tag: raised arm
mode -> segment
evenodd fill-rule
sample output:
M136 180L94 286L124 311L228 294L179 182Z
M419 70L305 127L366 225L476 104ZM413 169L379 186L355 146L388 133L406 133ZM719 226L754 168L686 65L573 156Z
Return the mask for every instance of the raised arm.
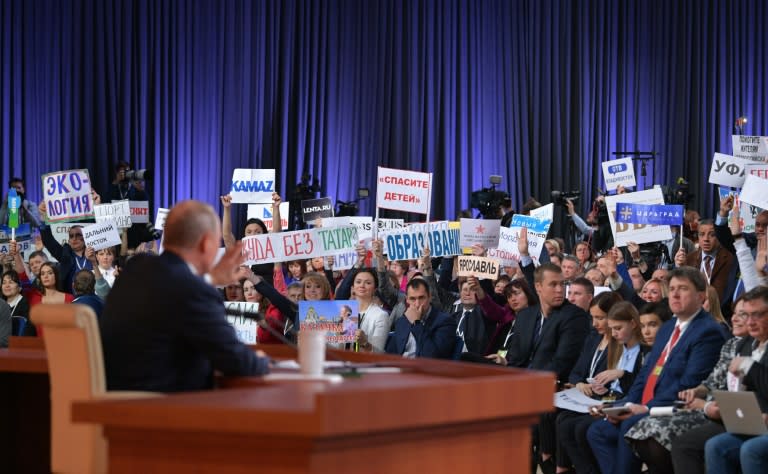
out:
M235 237L232 231L231 216L231 202L232 200L231 195L219 196L222 204L222 235L225 247L227 249L234 245L236 241Z

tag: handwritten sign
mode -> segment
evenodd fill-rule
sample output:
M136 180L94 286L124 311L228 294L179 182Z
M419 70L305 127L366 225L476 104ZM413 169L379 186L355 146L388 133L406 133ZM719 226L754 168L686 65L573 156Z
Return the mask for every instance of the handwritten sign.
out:
M619 186L628 187L636 186L636 181L632 159L630 158L619 159L603 162L602 167L604 180L608 191L616 190Z
M430 253L432 257L459 255L462 253L459 243L460 229L449 229L447 220L425 224L413 224L397 231L389 232L381 236L389 261L415 259L419 258L423 252L425 245L430 248Z
M498 276L500 268L499 264L496 260L492 258L473 256L458 256L458 267L457 276L474 276L480 279L488 279L495 280Z
M353 343L355 339L355 333L358 327L359 315L357 300L343 300L327 301L299 301L299 317L300 331L326 331L326 342L334 344L343 343Z
M131 210L129 200L122 200L120 201L113 201L110 203L94 205L95 219L97 223L112 221L116 223L118 228L126 228L131 227L132 223L131 218Z
M130 215L132 223L145 224L149 222L149 201L129 201L130 211Z
M354 249L358 241L356 226L343 226L329 229L318 228L272 234L264 234L248 236L242 240L244 256L248 265L266 263L270 263L342 254Z
M768 161L768 137L764 136L732 135L733 155L738 158L746 159L755 162L763 162Z
M235 316L227 315L226 319L234 328L238 339L243 343L252 345L257 343L257 331L258 325L256 321L240 316ZM259 304L254 302L224 302L225 308L241 312L253 313L257 313L259 308Z
M249 204L247 210L247 219L257 218L263 221L267 228L268 232L272 232L273 222L272 204L260 203L262 204ZM288 220L290 211L289 202L281 202L279 206L279 210L282 230L288 229L289 224Z
M658 204L664 204L664 199L662 191L659 187L631 193L618 194L605 197L606 207L608 212L609 220L614 238L615 245L619 247L626 246L629 241L640 243L663 241L671 239L672 235L669 226L663 225L629 224L616 223L616 203Z
M85 226L82 229L86 247L91 247L95 250L99 250L121 244L121 240L114 221L107 221Z
M272 193L275 192L275 169L235 169L233 172L232 183L230 193L232 199L232 203L270 203L272 199Z
M390 209L421 214L428 214L431 195L432 174L405 170L378 167L377 186L377 199L376 204L378 208Z
M475 244L483 246L485 248L493 248L498 246L500 224L500 220L484 219L472 219L462 218L460 221L460 245L463 247L470 247Z
M715 153L712 164L710 169L709 182L715 184L731 187L742 187L746 174L745 167L753 162L749 160L719 153Z
M331 199L327 197L317 199L301 200L301 206L302 218L305 223L310 223L319 218L333 217L334 211Z
M77 169L46 174L42 176L42 185L46 207L46 222L75 221L93 217L94 213L91 192L91 185L87 169Z

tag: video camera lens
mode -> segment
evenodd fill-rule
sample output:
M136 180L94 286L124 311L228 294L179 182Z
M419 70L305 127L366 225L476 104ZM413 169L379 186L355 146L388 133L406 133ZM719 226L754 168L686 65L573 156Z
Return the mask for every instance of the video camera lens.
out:
M141 169L139 170L126 170L124 173L124 180L137 180L139 181L144 180L151 180L151 172L146 169Z

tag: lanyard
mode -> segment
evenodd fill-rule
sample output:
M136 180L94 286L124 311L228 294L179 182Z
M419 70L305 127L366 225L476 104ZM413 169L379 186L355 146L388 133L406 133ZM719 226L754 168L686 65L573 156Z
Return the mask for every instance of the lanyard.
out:
M605 351L605 348L601 350L598 344L598 347L594 353L591 361L589 374L589 378L593 377L598 364L602 356Z

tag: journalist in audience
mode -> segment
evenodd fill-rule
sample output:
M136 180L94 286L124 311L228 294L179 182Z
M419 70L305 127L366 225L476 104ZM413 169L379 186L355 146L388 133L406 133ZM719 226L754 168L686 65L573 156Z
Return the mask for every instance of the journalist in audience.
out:
M644 284L640 293L640 297L647 302L659 302L668 297L669 293L669 288L666 282L662 280L651 279Z
M99 319L101 317L104 304L103 300L95 294L95 288L96 278L93 272L85 269L77 272L73 284L73 290L74 298L72 304L82 304L90 307Z
M242 269L242 244L236 244L225 252L220 261L214 266L221 238L221 227L217 216L209 205L196 201L184 201L173 207L167 217L164 232L164 252L159 256L144 254L132 258L123 270L108 298L100 324L108 390L141 390L171 392L212 388L214 369L225 375L258 375L268 372L268 361L239 341L233 328L226 320L222 296L212 284L225 285L234 283L244 276Z
M71 293L63 291L62 283L59 274L59 268L57 264L52 262L46 262L41 265L39 278L37 282L38 289L41 295L39 299L34 296L29 300L30 306L41 303L46 304L71 303L74 298Z
M568 288L568 301L586 311L589 311L590 305L594 296L594 286L592 282L585 278L581 277L572 281Z
M672 314L667 303L664 301L656 303L647 303L639 309L640 317L641 332L644 344L650 347L654 345L656 336L660 328L668 321L672 318Z

